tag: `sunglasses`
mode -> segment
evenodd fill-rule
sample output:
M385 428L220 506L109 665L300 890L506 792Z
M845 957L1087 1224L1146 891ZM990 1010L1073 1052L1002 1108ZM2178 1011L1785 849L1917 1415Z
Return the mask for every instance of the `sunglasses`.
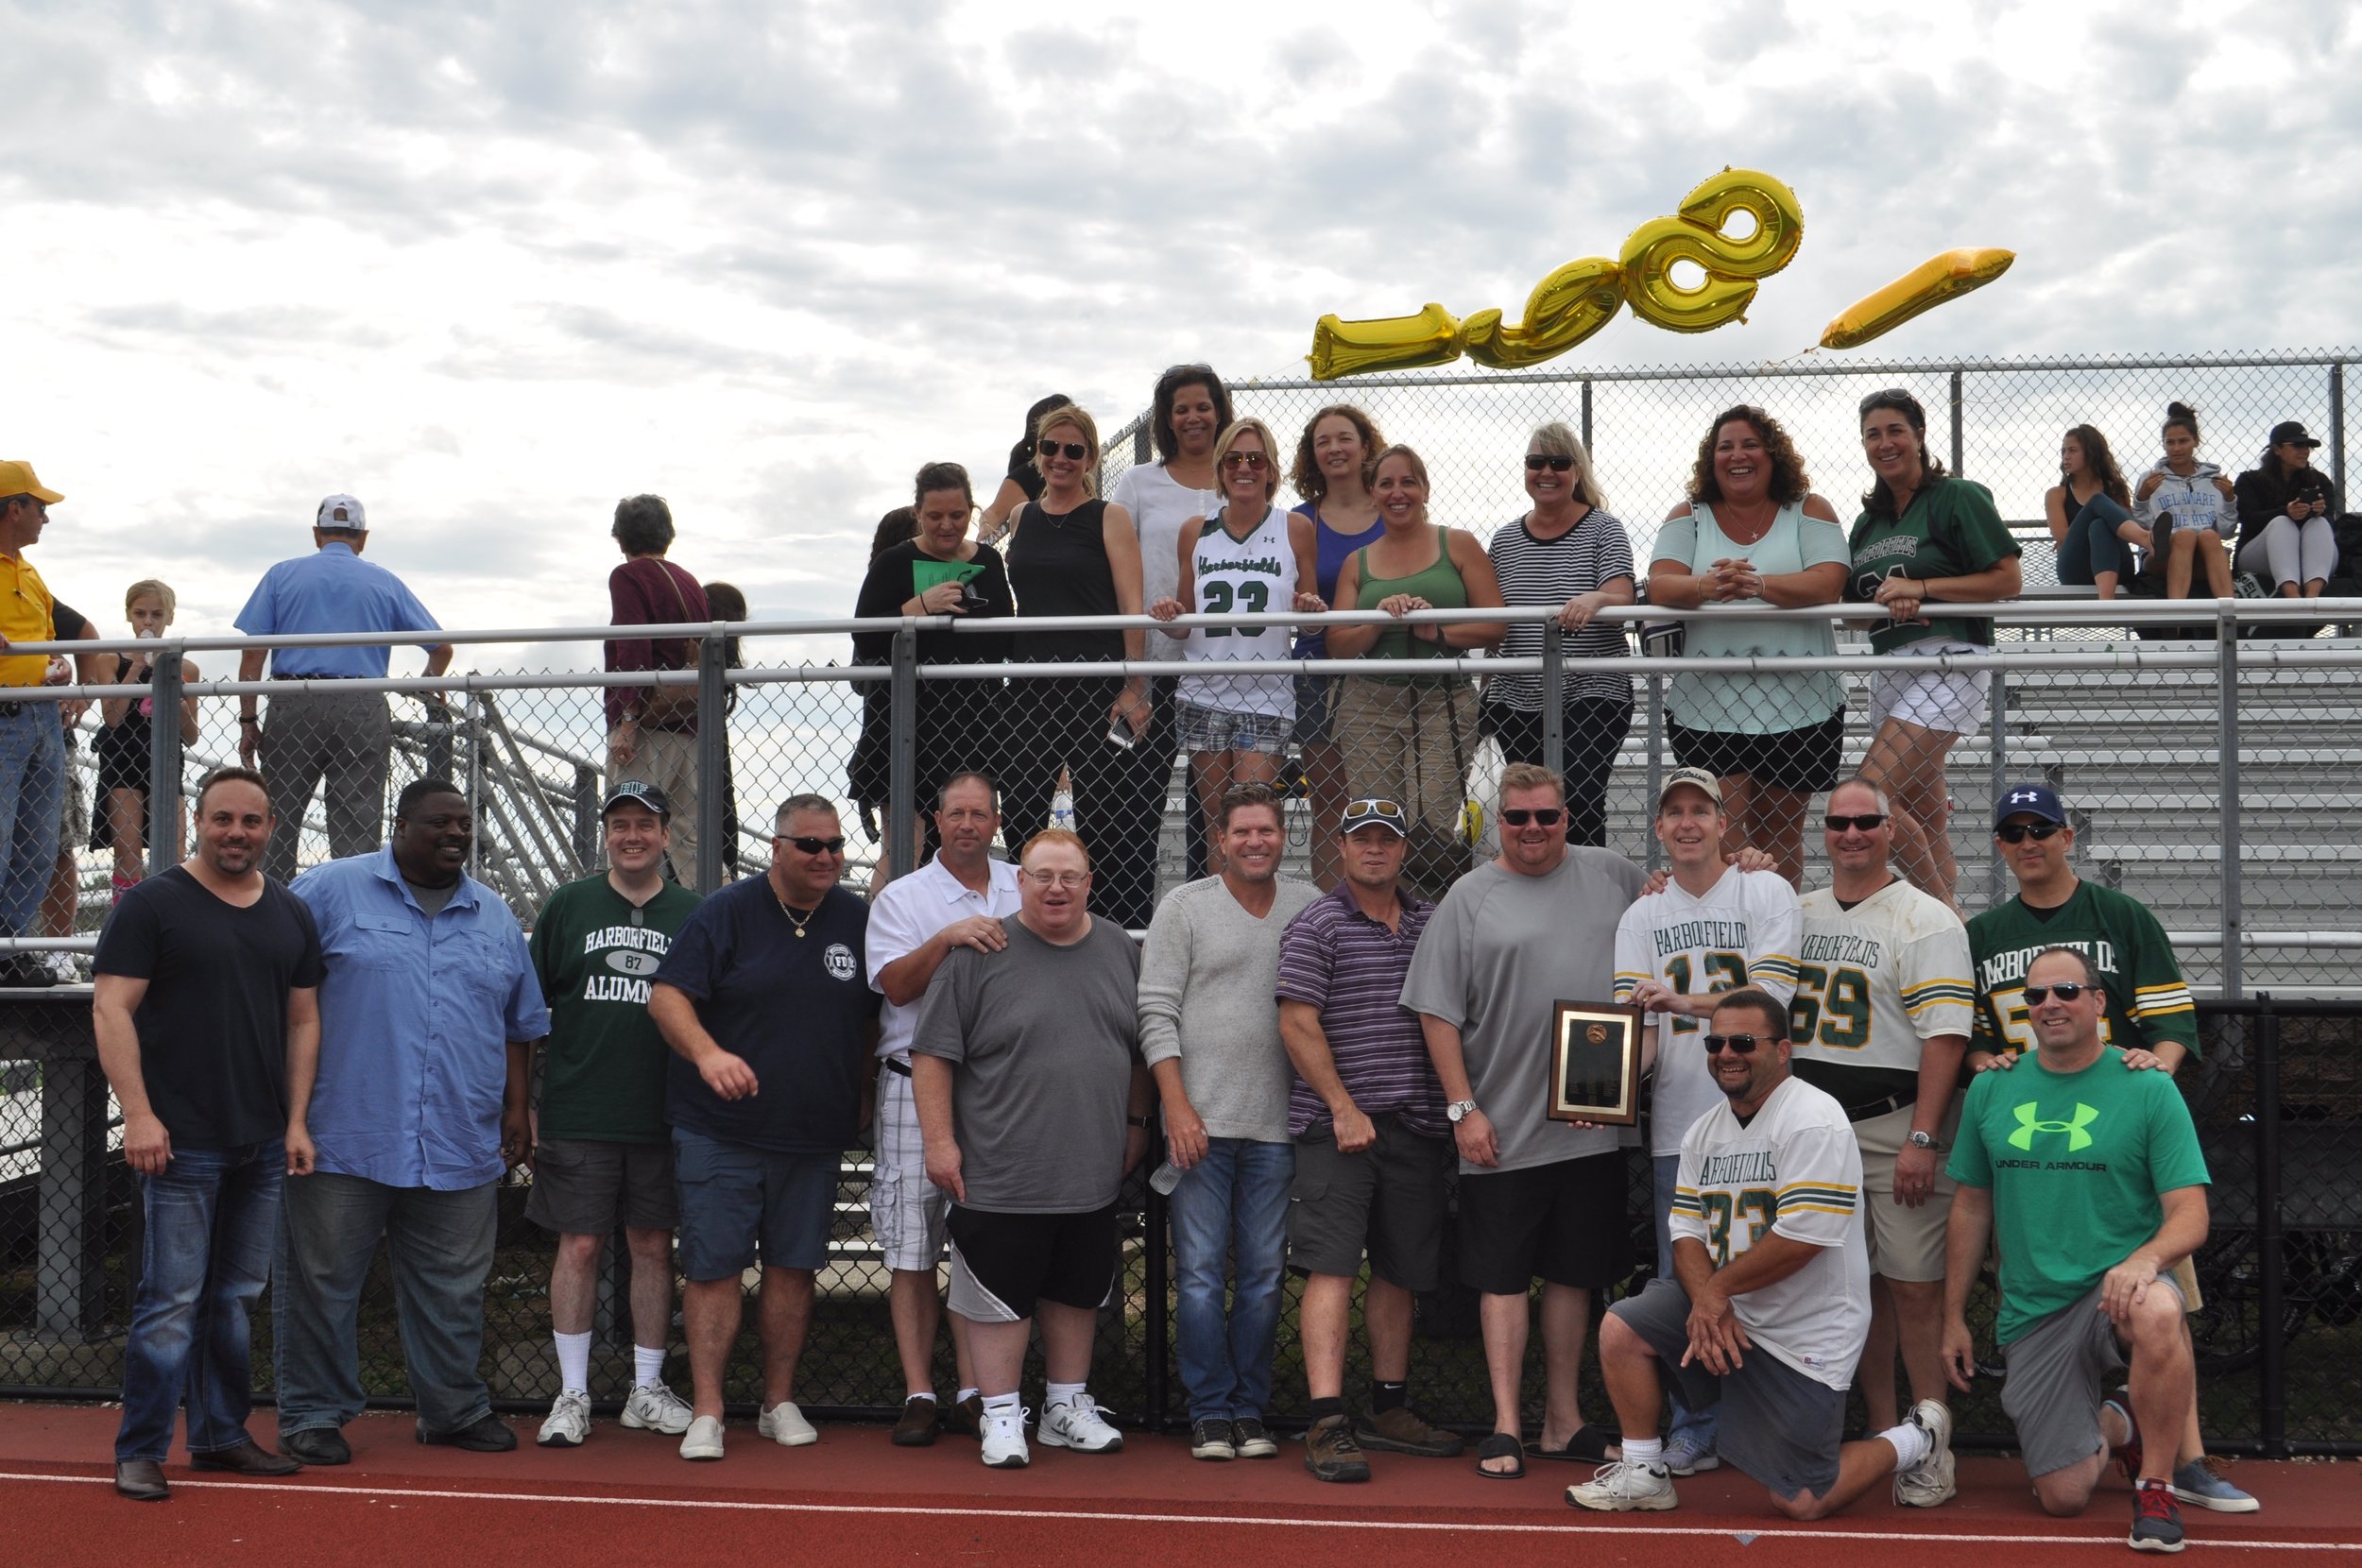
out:
M1225 468L1259 470L1267 467L1267 455L1258 452L1232 452L1224 454L1222 462Z
M2062 830L2063 825L2053 823L2011 824L1996 827L1994 831L1995 837L2005 844L2015 845L2030 837L2037 842L2045 842Z
M1890 407L1907 411L1917 411L1922 409L1918 400L1907 390L1897 387L1874 392L1862 398L1857 413L1864 415L1878 407Z
M2054 994L2062 1002L2074 1003L2092 988L2087 982L2060 982L2048 986L2028 985L2023 988L2023 995L2028 1007L2041 1006Z
M1840 833L1851 830L1872 831L1884 825L1889 818L1883 813L1865 813L1853 815L1831 814L1824 816L1824 828L1831 833Z
M806 855L841 854L847 841L842 834L830 837L774 835L774 843L786 843Z
M1703 1043L1708 1055L1718 1054L1727 1049L1742 1056L1754 1054L1758 1047L1776 1037L1760 1037L1752 1033L1740 1033L1726 1035L1708 1033L1703 1037Z
M1504 823L1512 827L1522 827L1532 823L1546 827L1557 826L1566 814L1563 808L1544 808L1540 809L1503 809L1499 813Z
M1045 439L1038 443L1036 450L1040 456L1047 458L1061 454L1070 460L1081 462L1088 456L1089 448L1081 442L1060 442Z
M1527 453L1524 459L1525 468L1530 471L1540 471L1546 469L1554 472L1564 473L1572 469L1575 460L1569 455L1559 454Z
M1405 814L1403 807L1393 800L1372 797L1353 800L1344 809L1340 822L1349 827L1361 822Z

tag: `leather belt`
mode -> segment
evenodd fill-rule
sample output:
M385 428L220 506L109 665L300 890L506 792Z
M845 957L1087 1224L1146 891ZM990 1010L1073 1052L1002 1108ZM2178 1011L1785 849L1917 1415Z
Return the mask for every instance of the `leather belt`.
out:
M887 1070L906 1078L911 1078L913 1074L911 1066L907 1060L899 1057L888 1057L883 1059L883 1064Z
M1844 1112L1849 1122L1857 1123L1887 1115L1897 1110L1916 1103L1916 1090L1909 1092L1897 1092L1878 1100L1845 1107Z

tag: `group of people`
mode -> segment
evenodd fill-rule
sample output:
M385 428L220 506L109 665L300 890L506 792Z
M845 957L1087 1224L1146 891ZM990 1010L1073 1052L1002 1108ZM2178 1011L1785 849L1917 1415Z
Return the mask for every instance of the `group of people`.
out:
M635 1355L621 1424L677 1435L684 1458L723 1457L723 1377L758 1269L762 1438L792 1447L818 1440L795 1393L846 1149L872 1131L871 1231L892 1276L887 1317L908 1385L896 1444L973 1433L987 1466L1025 1466L1033 1444L1100 1454L1124 1441L1088 1390L1099 1312L1118 1283L1120 1185L1159 1145L1172 1218L1178 1361L1199 1459L1264 1458L1285 1270L1304 1276L1299 1326L1312 1419L1302 1459L1321 1481L1367 1480L1374 1453L1448 1457L1463 1440L1418 1415L1408 1387L1412 1297L1451 1274L1477 1293L1496 1420L1475 1453L1480 1474L1515 1479L1533 1457L1597 1463L1568 1500L1586 1508L1671 1508L1673 1480L1727 1460L1766 1484L1781 1512L1813 1519L1885 1483L1907 1507L1953 1495L1946 1389L1967 1386L1971 1287L1996 1245L2006 1401L2045 1508L2080 1511L2112 1456L2135 1480L2133 1544L2177 1548L2180 1502L2254 1508L2203 1459L2195 1413L2186 1259L2206 1235L2206 1167L2170 1072L2196 1041L2192 1003L2153 916L2073 874L2068 813L2045 784L2013 787L1993 811L2019 896L1968 924L1895 875L1891 797L1862 776L1829 793L1823 825L1835 883L1800 898L1759 853L1726 861L1727 800L1711 772L1675 769L1655 806L1670 873L1658 887L1619 854L1567 843L1559 775L1522 762L1502 776L1503 850L1429 901L1405 880L1413 824L1399 801L1357 797L1341 808L1331 892L1279 876L1282 802L1266 785L1227 790L1207 822L1216 871L1158 903L1143 947L1092 909L1094 855L1072 830L1007 835L992 778L963 770L939 788L933 857L866 901L842 886L845 828L829 800L797 794L778 810L769 871L697 896L662 875L674 813L661 789L625 780L603 801L605 872L559 888L526 933L467 873L469 803L447 779L407 786L387 844L278 882L262 872L277 824L262 775L225 767L201 785L192 859L126 893L100 939L94 1020L152 1236L128 1348L117 1488L157 1500L178 1404L198 1468L257 1475L350 1460L361 1278L385 1237L421 1441L492 1453L516 1446L476 1372L502 1175L531 1161L530 1218L557 1235L549 1296L560 1388L538 1440L562 1448L590 1437L593 1283L605 1237L625 1232ZM1631 1273L1623 1133L1545 1114L1554 1000L1572 995L1627 1001L1647 1024L1641 1051L1660 1232L1657 1280L1610 1309L1600 1348L1621 1440L1586 1423L1575 1391L1592 1298ZM273 1286L279 1451L248 1438L248 1316L266 1276ZM1348 1412L1343 1381L1355 1284L1366 1263L1367 1408ZM1538 1442L1527 1442L1520 1392L1538 1279L1547 1397ZM1036 1322L1048 1376L1031 1442L1019 1378ZM692 1394L664 1376L677 1270ZM934 1386L945 1251L956 1390ZM1845 1390L1859 1375L1875 1436L1841 1442Z

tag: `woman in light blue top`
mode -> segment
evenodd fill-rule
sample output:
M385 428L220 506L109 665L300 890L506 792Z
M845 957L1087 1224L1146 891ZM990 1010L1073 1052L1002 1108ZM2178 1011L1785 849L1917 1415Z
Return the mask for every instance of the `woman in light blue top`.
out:
M2155 548L2163 554L2166 598L2189 598L2197 578L2203 577L2209 596L2225 599L2234 595L2229 556L2224 547L2225 536L2235 536L2237 516L2233 485L2218 467L2196 457L2199 441L2197 410L2179 401L2169 402L2161 432L2165 456L2143 475L2134 489L2135 519L2158 537Z
M1750 604L1784 607L1836 604L1841 599L1850 558L1846 535L1831 503L1811 491L1803 462L1784 428L1760 408L1741 404L1717 416L1698 450L1686 501L1672 509L1658 534L1648 579L1651 605L1681 609ZM1670 739L1678 764L1706 768L1720 778L1728 824L1725 852L1752 846L1772 855L1781 875L1801 882L1806 811L1810 795L1836 784L1842 746L1845 690L1834 671L1789 674L1684 673L1673 678L1668 695ZM1689 621L1684 644L1688 656L1830 656L1836 652L1830 622L1808 619L1756 619L1736 614Z

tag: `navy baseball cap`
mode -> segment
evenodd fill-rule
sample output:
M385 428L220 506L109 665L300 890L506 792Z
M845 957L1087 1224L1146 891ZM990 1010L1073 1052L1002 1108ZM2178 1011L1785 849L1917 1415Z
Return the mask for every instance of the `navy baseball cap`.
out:
M608 791L601 809L602 819L623 804L638 804L656 814L662 821L668 823L672 814L668 800L662 791L652 784L637 780L627 780L617 784Z
M1996 829L2011 816L2025 814L2054 824L2065 825L2068 819L2058 794L2046 784L2032 782L2014 785L1996 801L1994 810L1994 825Z

